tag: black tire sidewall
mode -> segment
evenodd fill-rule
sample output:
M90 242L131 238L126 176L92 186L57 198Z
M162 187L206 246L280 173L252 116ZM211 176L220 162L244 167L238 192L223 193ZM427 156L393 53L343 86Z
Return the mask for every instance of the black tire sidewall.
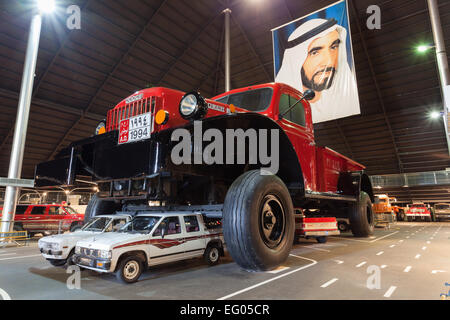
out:
M253 170L245 173L234 182L226 196L224 207L224 216L223 220L225 241L227 244L230 254L236 262L241 265L244 269L252 271L264 271L269 270L279 265L286 260L292 247L294 235L294 224L293 207L289 192L281 179L273 175L261 175L259 170ZM260 229L260 212L263 200L268 195L275 196L283 208L284 212L285 226L283 238L276 248L272 249L267 246L261 238ZM242 257L243 253L240 253L240 257L236 257L233 242L244 241L244 245L247 257ZM231 235L227 230L234 227L233 222L237 225L240 230L241 239L230 239ZM241 209L239 213L234 219L228 216L227 212L232 207ZM234 205L239 202L239 207Z
M133 256L129 256L122 259L119 263L118 269L117 269L116 273L118 280L122 281L124 283L128 283L126 284L137 282L143 271L143 262L138 258ZM131 279L126 278L123 273L125 265L130 261L132 261L132 260L137 262L139 266L139 271L135 278Z
M367 237L373 234L375 225L375 220L374 213L372 209L372 204L369 195L365 192L361 190L358 202L351 207L349 217L351 230L354 236L359 237ZM371 216L372 223L370 224L368 220L368 214L372 215ZM367 211L370 210L370 213Z
M220 250L218 246L216 245L210 245L206 248L205 253L205 257L204 255L206 262L210 265L215 265L219 262L220 258ZM214 262L210 257L210 255L213 250L216 250L217 252L217 258Z

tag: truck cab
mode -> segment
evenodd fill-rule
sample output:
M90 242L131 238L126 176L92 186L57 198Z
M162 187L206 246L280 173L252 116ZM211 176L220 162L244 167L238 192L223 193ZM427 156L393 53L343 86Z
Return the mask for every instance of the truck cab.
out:
M136 282L143 271L151 266L203 256L209 265L214 265L218 263L220 256L224 256L224 243L221 228L209 228L201 213L172 212L170 213L147 213L137 215L117 232L100 234L78 241L75 250L73 261L81 267L105 273L116 273L118 280L127 283Z

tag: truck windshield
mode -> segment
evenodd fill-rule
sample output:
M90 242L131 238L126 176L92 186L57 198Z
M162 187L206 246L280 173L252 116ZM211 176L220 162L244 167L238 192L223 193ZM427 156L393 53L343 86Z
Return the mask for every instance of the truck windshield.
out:
M260 89L255 89L229 95L220 98L215 100L216 101L227 104L232 104L237 107L245 109L251 111L258 112L265 111L269 106L272 98L273 92L272 88L262 88Z
M103 231L107 225L108 225L111 220L111 218L103 217L98 217L100 218L95 218L87 223L82 229L84 231Z
M123 226L118 232L135 233L147 233L151 232L155 225L160 219L162 217L158 216L139 216L141 217L136 217L132 220Z
M441 210L448 210L450 209L450 205L448 204L443 204L439 205L436 205L436 209Z

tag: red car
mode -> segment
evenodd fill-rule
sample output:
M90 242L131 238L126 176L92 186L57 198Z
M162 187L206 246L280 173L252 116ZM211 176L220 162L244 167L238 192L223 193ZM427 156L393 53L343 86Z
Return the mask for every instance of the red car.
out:
M70 207L62 204L44 204L42 205L17 205L15 217L14 229L19 231L26 230L31 237L36 233L47 233L45 234L69 231L73 231L83 226L84 214L80 214ZM0 218L3 208L0 207Z
M430 222L432 221L431 212L430 206L423 203L415 203L407 206L406 217L407 217L407 221L411 222L412 221L425 221Z

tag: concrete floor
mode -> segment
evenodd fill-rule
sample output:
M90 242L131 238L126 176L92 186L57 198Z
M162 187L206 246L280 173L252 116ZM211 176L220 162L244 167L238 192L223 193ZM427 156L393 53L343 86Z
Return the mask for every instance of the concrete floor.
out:
M201 258L154 267L142 275L139 282L131 285L125 285L118 282L113 275L98 274L91 271L81 271L80 289L68 289L66 282L71 275L63 269L51 266L39 253L35 240L25 247L0 248L0 296L18 299L164 299L209 300L221 299L244 300L286 299L291 300L336 299L340 300L365 299L376 300L391 299L412 300L421 299L440 300L440 294L450 290L444 283L450 283L450 222L432 223L401 223L393 224L389 230L377 229L372 238L354 238L350 233L331 238L324 244L319 244L314 240L303 240L295 245L287 262L275 271L262 273L249 273L240 269L227 254L216 267L208 267ZM371 289L367 287L368 280L375 288Z

